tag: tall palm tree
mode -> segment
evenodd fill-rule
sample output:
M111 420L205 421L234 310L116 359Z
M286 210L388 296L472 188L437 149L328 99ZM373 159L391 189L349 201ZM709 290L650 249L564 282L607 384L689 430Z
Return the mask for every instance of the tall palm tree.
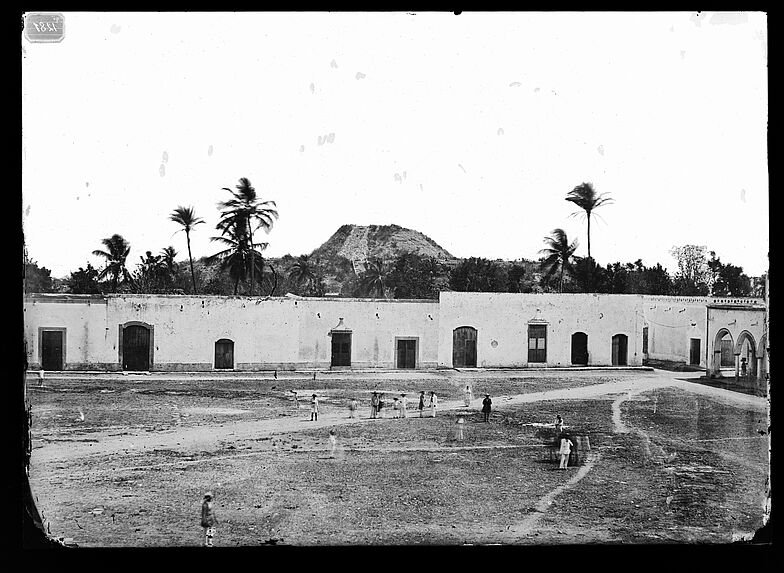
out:
M550 236L545 237L544 241L548 247L539 251L544 256L540 263L540 268L544 272L545 278L549 278L558 273L560 274L559 281L559 292L563 292L563 280L565 271L572 272L573 268L571 259L578 246L578 241L574 240L570 245L566 234L562 229L558 228L553 230Z
M244 219L237 219L233 224L224 228L221 236L209 238L211 241L218 242L227 247L223 250L206 258L208 263L219 261L221 270L229 270L229 275L234 281L234 295L238 294L239 282L246 280L249 263L250 243Z
M569 192L565 199L577 205L581 210L574 212L571 216L580 214L586 217L587 221L587 233L588 241L587 245L588 251L588 257L591 258L591 247L590 238L591 220L594 210L603 205L613 202L612 198L606 197L607 193L597 195L596 191L591 183L582 183Z
M188 207L178 206L170 216L170 220L182 226L181 230L185 230L189 258L191 274L193 286L193 293L197 294L196 282L191 249L190 237L190 233L197 224L204 223L204 220L195 215L195 211L193 207Z
M248 178L242 177L234 190L226 187L222 189L232 194L232 198L218 204L222 212L217 228L222 231L239 219L245 220L250 243L254 247L249 250L250 259L254 262L250 266L250 292L253 296L255 259L262 256L255 251L255 246L260 246L262 251L268 243L253 243L253 231L262 227L268 234L278 216L275 201L260 201L255 190Z
M382 261L378 259L371 259L366 264L366 269L361 278L360 284L364 293L369 296L375 295L379 298L384 296L386 273L386 268Z
M296 261L289 267L289 273L288 275L291 280L294 280L298 287L304 283L306 283L308 287L308 292L312 292L314 282L316 279L316 273L312 263L310 261L308 255L300 255Z
M105 268L98 274L97 279L100 280L108 275L112 275L112 291L116 293L118 284L120 280L127 281L133 284L133 278L125 265L127 257L130 251L130 245L120 234L114 234L110 237L102 240L102 244L105 246L106 250L94 250L91 254L104 258L106 262Z

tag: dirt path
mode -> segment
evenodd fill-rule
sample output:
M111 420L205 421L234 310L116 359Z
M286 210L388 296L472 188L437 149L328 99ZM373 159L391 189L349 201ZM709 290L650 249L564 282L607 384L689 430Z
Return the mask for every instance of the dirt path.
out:
M163 432L148 432L144 430L133 430L122 434L110 429L94 433L88 441L69 441L66 446L62 441L41 444L41 440L36 440L33 456L34 461L44 462L61 461L93 455L103 455L122 452L132 453L155 449L179 449L187 452L208 450L222 442L255 439L281 434L345 424L374 423L368 417L350 418L343 412L322 413L318 421L310 422L308 410L301 408L301 417L290 417L257 421L245 421L229 422L214 426L184 427ZM687 391L706 395L738 406L764 410L767 406L767 399L701 385L678 379L688 377L679 373L676 379L671 372L655 371L656 376L647 376L640 378L580 387L506 396L493 397L495 409L526 403L548 400L583 399L616 394L630 395L666 387L677 387ZM462 400L440 402L439 411L462 409L465 407ZM613 405L618 432L626 430L620 419L621 398Z

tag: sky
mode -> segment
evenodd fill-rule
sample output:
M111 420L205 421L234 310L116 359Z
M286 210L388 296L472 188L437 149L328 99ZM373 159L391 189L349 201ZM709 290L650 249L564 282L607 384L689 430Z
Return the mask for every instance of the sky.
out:
M354 13L176 13L64 12L65 30L61 43L33 43L22 35L22 227L28 255L61 279L89 262L98 269L103 261L90 253L115 232L130 241L129 269L149 250L158 253L169 244L187 261L186 237L168 217L177 206L191 206L206 222L192 232L193 258L217 253L218 204L243 176L249 178L262 200L275 200L280 216L267 236L266 257L308 254L344 225L395 224L425 233L454 256L513 260L538 258L545 237L558 227L580 243L576 255L587 256L586 222L564 198L575 186L588 181L614 201L600 208L591 226L591 254L598 263L642 261L678 270L669 250L676 245L701 244L754 277L768 269L767 20L765 13L666 12Z

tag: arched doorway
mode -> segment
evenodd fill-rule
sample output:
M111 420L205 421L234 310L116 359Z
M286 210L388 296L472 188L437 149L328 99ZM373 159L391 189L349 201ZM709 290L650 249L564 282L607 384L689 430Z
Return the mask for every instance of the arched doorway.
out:
M150 370L152 360L151 349L152 329L148 324L138 323L128 323L121 326L121 335L122 369L129 371L146 371Z
M722 367L728 368L734 366L734 351L732 337L728 329L722 328L715 334L713 349L713 358L711 364L711 375L720 375Z
M234 369L234 364L233 354L234 346L234 342L229 339L221 339L215 342L215 359L214 364L215 369Z
M588 363L587 334L582 332L577 332L572 334L571 339L571 363L577 365L587 365Z
M477 354L476 350L477 332L475 328L468 326L465 326L454 329L453 334L453 367L476 367L477 363Z
M622 366L627 365L627 359L628 337L624 334L617 334L612 337L612 365L617 366Z
M735 349L735 352L738 357L738 363L739 375L744 376L743 364L745 363L745 377L752 378L756 376L757 363L756 356L756 344L753 337L748 331L744 330L738 337Z

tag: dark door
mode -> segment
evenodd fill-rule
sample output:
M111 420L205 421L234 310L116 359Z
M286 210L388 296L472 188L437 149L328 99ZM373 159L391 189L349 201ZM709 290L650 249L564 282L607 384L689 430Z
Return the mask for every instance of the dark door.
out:
M626 335L622 334L618 334L612 337L612 365L627 365L627 351L628 339Z
M477 331L472 327L459 327L453 331L453 367L476 367L477 363L476 341Z
M331 365L334 366L351 366L351 334L347 333L332 333L332 342Z
M700 361L700 339L691 338L690 341L690 354L689 365L699 365Z
M149 370L150 366L149 356L150 346L150 332L148 328L138 325L132 325L123 329L123 370L138 371L144 371Z
M233 348L234 344L233 341L226 339L220 339L215 344L215 369L234 369L233 354Z
M416 368L416 340L397 340L397 368Z
M63 331L42 331L42 347L41 351L42 359L41 366L43 370L55 371L59 371L63 369Z
M572 364L583 365L588 365L587 334L580 332L575 332L571 338L572 347L571 356L571 360Z
M528 362L546 363L546 325L529 325L528 330Z

